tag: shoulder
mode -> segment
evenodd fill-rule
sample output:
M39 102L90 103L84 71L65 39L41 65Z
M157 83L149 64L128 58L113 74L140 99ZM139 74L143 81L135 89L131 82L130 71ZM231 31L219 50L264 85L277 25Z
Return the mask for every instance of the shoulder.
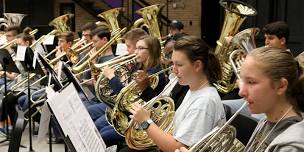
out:
M221 105L221 99L217 91L214 87L207 87L203 89L202 89L191 94L194 106L195 104L196 106L192 107L198 109L202 108L206 108L212 106L212 107L216 107L220 105Z

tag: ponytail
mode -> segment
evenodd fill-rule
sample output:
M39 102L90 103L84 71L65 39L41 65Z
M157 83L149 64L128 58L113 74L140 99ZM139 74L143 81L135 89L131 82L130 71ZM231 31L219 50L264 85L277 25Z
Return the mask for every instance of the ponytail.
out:
M207 62L205 65L205 72L210 83L212 84L221 79L222 77L222 75L220 63L218 59L213 52L214 51L209 51L208 55Z
M299 111L304 112L304 79L303 75L293 87L292 86L291 93L292 98L293 96L294 101L293 105L297 111Z

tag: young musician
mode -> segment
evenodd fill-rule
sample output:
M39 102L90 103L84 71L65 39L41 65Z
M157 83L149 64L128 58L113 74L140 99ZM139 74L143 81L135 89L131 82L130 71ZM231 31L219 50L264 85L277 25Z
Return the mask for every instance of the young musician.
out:
M150 75L155 73L161 70L160 61L160 57L161 51L160 44L158 39L154 37L146 35L140 38L136 44L136 49L135 51L137 59L136 59L138 64L135 68L137 69L138 74L135 79L140 79L144 75ZM100 130L101 135L107 146L113 145L118 143L118 142L123 140L123 137L117 134L115 130L107 122L106 118L104 114L106 106L103 108L99 108L99 110L94 109L94 108L90 106L88 110L94 121L94 118L99 118L95 122L96 127ZM118 94L124 86L120 81L118 77L109 73L104 73L106 77L110 80L110 86L115 94ZM166 80L164 74L159 74L159 80L158 84L154 90L150 86L143 88L141 88L143 93L140 97L146 101L143 95L152 90L155 92L160 93L163 89L166 83Z
M135 28L133 29L132 29L125 34L124 33L123 40L124 40L127 47L127 52L128 50L129 54L133 54L135 52L136 48L136 44L140 37L145 36L143 35L147 35L147 34L143 29L139 28Z
M299 113L302 109L298 107L299 103L303 102L303 99L298 97L303 97L303 90L297 85L301 71L297 63L294 59L291 53L283 49L278 49L266 47L267 48L258 48L249 53L242 65L240 74L241 78L239 85L240 89L239 94L248 102L250 111L255 114L264 112L267 118L260 121L245 149L245 151L264 151L272 140L291 125L302 120L302 118ZM299 89L302 91L294 92Z
M277 48L287 49L287 45L289 38L289 29L288 25L284 22L280 21L276 21L268 24L264 26L262 30L264 34L265 40L265 46Z
M189 89L182 103L175 113L174 122L174 128L173 135L163 132L158 126L152 122L146 127L144 127L148 135L158 147L162 151L173 151L181 147L188 147L197 142L201 138L215 127L224 123L225 121L225 115L221 100L217 91L211 84L218 80L221 76L220 69L220 65L218 60L207 45L199 38L191 36L184 36L175 43L172 57L173 65L173 71L176 75L178 79L178 83L182 85L189 85ZM152 121L150 117L151 112L146 109L145 110L141 104L134 103L130 111L133 115L133 120L142 126L142 125Z

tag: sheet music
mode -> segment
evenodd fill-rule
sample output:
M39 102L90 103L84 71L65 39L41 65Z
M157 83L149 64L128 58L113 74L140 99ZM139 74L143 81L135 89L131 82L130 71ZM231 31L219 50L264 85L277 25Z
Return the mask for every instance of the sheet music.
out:
M43 42L44 45L53 45L54 41L55 35L48 35L47 37Z
M24 61L25 58L26 48L27 47L23 46L18 45L17 47L17 51L16 58L15 56L16 61Z
M127 45L123 43L118 43L116 49L116 54L117 56L124 55L125 55L129 53L127 50Z
M63 90L52 99L47 101L48 102L64 133L64 135L69 137L76 150L80 152L101 152L105 151L105 145L94 123L91 119L80 98L73 84L71 84Z

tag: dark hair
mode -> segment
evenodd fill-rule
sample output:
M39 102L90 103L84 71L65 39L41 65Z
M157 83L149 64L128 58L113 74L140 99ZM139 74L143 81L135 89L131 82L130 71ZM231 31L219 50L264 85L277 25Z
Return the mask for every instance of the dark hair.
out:
M90 31L94 30L97 26L96 24L92 22L89 22L87 23L82 26L81 27L81 31L90 30Z
M288 42L289 38L289 28L287 24L285 22L281 21L276 21L278 22L273 22L266 25L264 27L262 31L266 34L276 35L277 37L281 39L283 36L286 40L286 44Z
M298 63L294 58L292 54L284 49L273 48L269 47L263 47L252 50L248 55L252 57L259 62L261 62L263 66L263 68L261 68L268 77L274 82L278 81L282 78L284 78L288 81L288 85L286 93L286 95L289 100L296 110L298 110L300 104L303 105L304 97L303 99L304 93L303 78L299 80L300 75L302 74L302 70ZM303 111L303 107L301 107Z
M9 26L11 27L7 27L5 30L5 32L13 32L14 36L19 35L17 34L21 33L21 28L18 26Z
M211 84L216 82L216 81L221 79L221 75L222 76L220 63L218 59L208 45L201 39L195 36L183 36L176 41L174 45L174 50L183 52L192 62L199 60L203 62L204 66L203 71L206 75L208 79Z
M149 35L145 35L141 37L140 37L138 41L141 40L143 40L145 44L146 44L148 49L147 49L149 52L149 57L148 61L147 66L146 68L150 68L155 66L159 64L160 64L161 50L161 46L159 40L155 37Z
M64 39L68 42L72 42L72 44L74 40L74 36L73 32L69 31L67 32L62 32L59 36L58 38L60 38Z
M148 35L147 32L146 33L143 29L139 28L136 28L132 29L125 34L124 33L123 39L125 40L129 40L135 43L139 40L139 38L145 35Z
M111 36L111 34L109 30L109 29L101 27L98 27L92 31L91 34L93 36L97 35L101 40L104 36L105 38L106 36L107 40L110 40Z

